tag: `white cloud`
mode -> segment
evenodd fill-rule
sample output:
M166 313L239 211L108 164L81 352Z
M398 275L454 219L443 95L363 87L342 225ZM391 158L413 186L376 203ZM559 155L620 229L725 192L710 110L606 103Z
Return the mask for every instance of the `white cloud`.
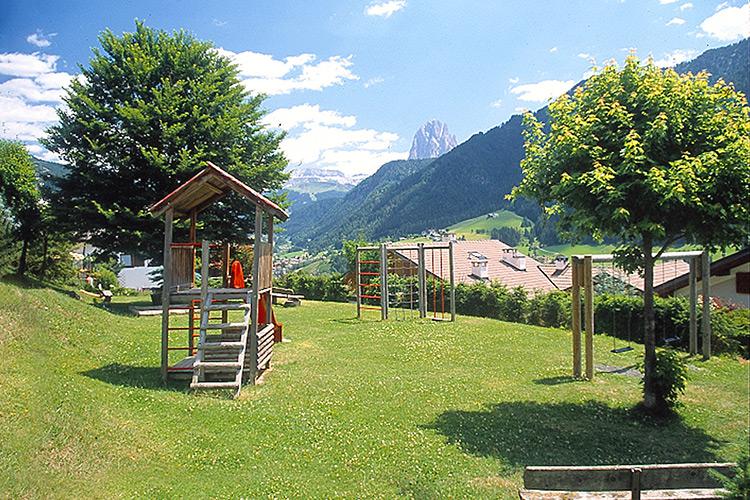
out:
M690 49L677 49L671 52L663 54L662 58L654 60L654 64L659 67L671 67L694 58L698 55L698 51Z
M528 110L529 112L529 108L525 107L516 107L513 111L517 114L522 114L527 112Z
M228 24L228 22L224 20L221 20L217 18L213 18L212 20L212 24L217 27L222 27Z
M679 10L682 11L688 10L693 8L694 6L692 3L688 2L681 5L680 4Z
M36 123L37 122L51 122L57 119L54 106L46 105L37 105L29 104L21 98L12 96L0 95L0 122Z
M683 19L678 17L673 17L671 20L666 23L666 26L677 25L682 25L686 23L687 22Z
M568 91L576 83L572 80L565 81L555 80L546 80L537 83L520 85L514 87L509 91L513 94L517 95L519 100L533 102L544 102L558 97Z
M510 84L515 84L519 82L520 80L520 78L518 77L511 77L513 78L509 78L509 80L508 80Z
M502 107L503 103L502 99L496 99L490 103L490 106L494 108L498 108Z
M321 110L319 105L304 104L288 108L277 109L265 116L264 121L269 125L282 128L288 133L281 146L292 165L320 168L333 168L349 175L374 172L379 166L388 161L406 158L407 152L393 151L393 146L399 138L398 134L370 129L355 129L356 117L329 110Z
M51 38L57 35L57 33L51 33L45 36L41 30L37 30L36 32L31 34L27 36L26 41L31 44L41 48L47 47L51 45L50 37Z
M358 80L359 78L349 69L352 65L352 56L333 56L321 61L317 62L314 54L305 53L287 57L283 60L275 59L272 55L247 51L237 53L222 49L216 49L220 54L229 58L237 65L242 83L249 91L271 95L287 94L297 90L315 90L319 91L330 86L343 84L347 80Z
M388 18L395 13L405 8L407 3L406 0L389 0L382 2L369 4L365 9L365 14L369 16L376 16Z
M729 6L729 2L725 2L727 1L721 3L715 8L715 12L717 12Z
M578 54L577 57L588 60L589 59L592 57L591 54L583 52L582 52Z
M680 0L659 0L659 3L663 5L671 4L675 3Z
M554 53L558 52L558 47L555 46L555 47L550 48L549 51L550 53Z
M64 88L69 84L73 77L72 75L62 72L42 74L34 79L28 78L14 78L6 81L0 84L0 95L20 97L25 100L33 102L62 102L62 97L64 93Z
M4 75L24 77L33 77L54 71L56 67L56 63L60 56L43 54L36 52L31 54L17 53L0 53L0 74Z
M704 33L721 41L731 41L750 36L750 2L740 7L725 7L703 21L700 26Z
M364 82L363 85L364 88L369 88L384 82L385 80L384 78L380 77L373 77Z

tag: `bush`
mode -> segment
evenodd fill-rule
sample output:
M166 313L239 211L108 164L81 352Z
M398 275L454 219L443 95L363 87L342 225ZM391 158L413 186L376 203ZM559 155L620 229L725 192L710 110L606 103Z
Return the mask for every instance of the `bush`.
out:
M529 302L528 309L528 322L533 325L558 328L570 326L571 318L571 299L570 294L560 291L553 291L548 293L538 293L533 296Z
M711 320L712 336L712 349L717 352L723 352L742 355L745 359L750 359L750 310L744 309L739 309L731 310L722 308L712 312Z
M687 380L687 365L677 351L673 349L666 349L657 351L656 356L656 367L653 379L654 381L654 391L657 398L657 407L661 410L673 409L677 406L679 395L683 393L685 389ZM639 369L643 370L643 365L641 364Z
M275 286L292 289L297 294L304 295L305 298L312 300L334 301L343 302L347 301L350 294L341 274L313 275L303 272L298 272L290 273L275 280Z

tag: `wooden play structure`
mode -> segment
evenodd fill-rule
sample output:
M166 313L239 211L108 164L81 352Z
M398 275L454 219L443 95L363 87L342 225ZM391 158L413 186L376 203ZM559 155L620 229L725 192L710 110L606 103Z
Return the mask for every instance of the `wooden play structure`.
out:
M366 311L375 311L380 313L380 318L384 320L390 317L401 319L415 318L429 318L436 321L455 321L456 314L455 299L455 281L453 261L453 242L431 244L419 243L415 245L395 245L388 243L383 243L378 246L357 246L355 266L357 317L361 319Z
M162 379L191 379L191 389L233 389L238 396L243 382L254 383L261 372L270 366L274 342L280 341L281 329L275 322L271 308L272 286L274 217L284 222L289 216L276 204L212 163L208 162L206 167L150 208L153 215L164 216L164 236L161 353ZM252 250L252 277L249 284L243 279L236 257L232 263L232 250L237 254L244 247L223 243L199 242L197 236L197 216L209 206L233 192L251 202L255 210ZM188 242L173 242L175 221L179 219L189 220ZM177 325L178 317L171 318L170 311L187 310L187 324ZM196 287L196 259L200 256L200 287Z
M584 348L585 354L585 378L591 380L594 376L594 355L593 351L594 315L594 265L607 263L614 269L614 256L610 254L600 254L598 255L578 255L570 258L572 286L571 290L572 316L571 321L572 333L573 377L581 377L582 373L581 338L582 328L585 334ZM701 270L701 276L710 276L710 259L707 251L690 251L688 252L666 252L659 256L659 261L669 261L686 260L689 265L690 302L689 343L690 354L698 354L698 345L697 305L698 299L697 282L699 265ZM710 285L708 279L702 279L702 313L701 330L703 359L709 359L711 355L710 296ZM583 320L581 306L581 288L583 288ZM613 349L613 352L622 352L633 348Z

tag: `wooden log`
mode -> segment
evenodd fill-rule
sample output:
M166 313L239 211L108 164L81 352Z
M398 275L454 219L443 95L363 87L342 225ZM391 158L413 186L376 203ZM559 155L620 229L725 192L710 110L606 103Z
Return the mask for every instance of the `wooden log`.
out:
M450 269L449 267L450 277L450 305L451 321L455 321L456 315L455 288L455 281L454 258L454 242L450 240L449 245L449 261Z
M166 383L168 376L169 354L168 346L169 338L169 310L170 300L171 278L170 274L171 266L171 248L173 233L173 223L174 209L170 207L166 212L165 217L163 266L162 297L162 323L161 346L161 368L162 378Z
M698 336L697 313L697 267L698 263L695 257L689 259L689 301L690 305L689 332L689 353L694 356L698 351Z
M251 365L247 366L248 377L253 385L257 376L258 368L257 362L258 346L258 327L259 295L257 290L260 277L260 251L262 235L262 213L260 207L256 205L255 214L254 241L255 240L253 255L253 268L252 272L253 288L255 288L250 295L252 313L251 318L250 329L248 333L248 352Z
M614 491L631 490L633 483L633 472L638 469L640 491L650 490L704 488L717 488L722 486L710 471L715 471L732 478L736 464L730 463L688 463L679 464L628 465L565 467L554 466L546 467L526 467L524 474L524 487L533 490L596 491Z
M571 323L572 327L573 377L581 377L581 326L580 279L580 263L579 259L575 257L571 257L570 263L571 267L572 291L571 295L572 311Z
M584 257L584 285L585 317L585 329L586 327L585 342L586 378L591 381L594 377L594 363L593 346L594 324L594 311L593 298L594 292L593 287L592 260L591 256Z
M360 274L361 270L360 259L360 254L361 250L358 246L355 252L355 290L357 313L357 318L361 320L361 305L362 307L361 298L361 279Z
M708 250L704 250L701 259L702 266L701 275L702 295L703 295L701 327L702 341L702 356L705 361L711 358L711 331L710 314L711 310L710 303L710 257Z

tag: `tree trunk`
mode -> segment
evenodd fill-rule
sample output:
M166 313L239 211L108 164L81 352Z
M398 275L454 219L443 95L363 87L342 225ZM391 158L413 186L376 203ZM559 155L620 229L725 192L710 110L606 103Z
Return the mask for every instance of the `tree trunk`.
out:
M19 259L17 274L20 276L24 276L26 272L27 268L27 258L29 242L28 239L24 238L22 244L22 250Z
M644 396L643 405L648 410L656 410L659 404L657 395L655 390L654 377L656 366L655 335L655 321L653 287L653 264L654 260L652 254L652 236L644 236L643 243L644 265L644 288L643 292L644 304Z

